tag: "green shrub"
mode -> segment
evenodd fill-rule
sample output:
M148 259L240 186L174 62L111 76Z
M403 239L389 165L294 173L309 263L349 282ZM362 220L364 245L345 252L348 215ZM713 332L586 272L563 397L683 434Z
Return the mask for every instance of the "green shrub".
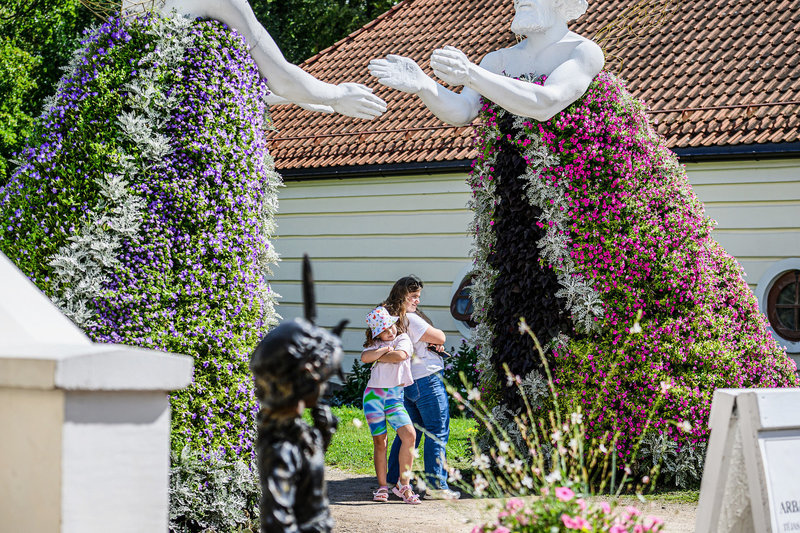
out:
M476 367L477 363L478 353L477 349L462 339L462 343L457 351L454 347L449 350L453 357L445 358L445 367L442 373L443 378L446 384L463 396L467 394L467 389L462 378L462 374L468 383L478 383L478 371ZM451 394L449 398L450 416L463 416L468 413L463 410L463 407Z
M353 363L351 370L346 379L341 389L338 390L332 395L331 404L335 406L352 406L360 409L363 408L363 393L369 380L371 373L371 365L363 364L360 360L356 359Z

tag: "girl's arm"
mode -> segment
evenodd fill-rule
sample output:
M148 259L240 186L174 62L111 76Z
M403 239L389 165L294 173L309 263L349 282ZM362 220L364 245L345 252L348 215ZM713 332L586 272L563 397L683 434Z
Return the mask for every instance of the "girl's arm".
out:
M379 362L390 363L397 363L401 362L405 360L409 357L408 353L403 350L394 350L385 354L379 358Z
M391 348L387 346L375 349L369 349L362 351L361 357L361 361L367 364L372 363L376 361L389 352Z

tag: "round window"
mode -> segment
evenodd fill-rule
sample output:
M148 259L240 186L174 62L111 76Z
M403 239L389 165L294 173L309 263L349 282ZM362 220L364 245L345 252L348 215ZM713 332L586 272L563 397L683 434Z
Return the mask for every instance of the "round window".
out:
M769 292L767 300L767 316L774 331L783 338L795 342L800 341L800 270L791 270L781 275L775 282Z
M453 317L457 320L465 323L470 328L474 328L476 325L472 318L473 306L470 294L471 284L472 286L473 275L466 275L463 279L453 295L450 306L450 310Z

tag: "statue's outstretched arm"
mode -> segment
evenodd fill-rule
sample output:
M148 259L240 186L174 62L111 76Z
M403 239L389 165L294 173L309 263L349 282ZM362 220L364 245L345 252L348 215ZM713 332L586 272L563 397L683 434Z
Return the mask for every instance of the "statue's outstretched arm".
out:
M343 83L336 85L323 82L287 61L270 35L258 21L246 0L166 0L161 7L162 12L169 13L174 10L183 15L219 20L238 31L246 40L261 75L267 79L271 91L289 101L301 104L312 104L309 109L325 111L329 109L344 115L367 119L371 119L381 115L386 109L385 102L373 94L371 89L363 85L354 83ZM136 4L135 0L126 0L126 4Z
M572 54L550 73L544 85L539 85L505 76L471 63L461 51L452 47L437 50L432 54L431 65L435 74L449 84L462 85L473 90L515 114L533 118L539 121L545 121L564 109L583 95L591 82L602 68L604 61L602 50L593 42L586 40L574 48Z
M480 95L466 87L460 94L447 89L425 74L415 61L406 57L394 55L389 55L384 59L375 59L369 62L369 73L377 78L380 84L405 92L418 95L429 109L440 119L447 123L455 125L462 125L470 123L478 114L480 110Z

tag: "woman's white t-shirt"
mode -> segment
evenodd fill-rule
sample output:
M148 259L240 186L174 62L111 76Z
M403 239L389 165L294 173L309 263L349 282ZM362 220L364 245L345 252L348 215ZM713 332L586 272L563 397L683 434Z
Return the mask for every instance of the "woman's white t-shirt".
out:
M444 363L442 358L434 352L427 348L427 343L419 340L427 330L432 326L415 313L407 313L406 317L408 321L408 325L407 332L414 346L414 355L411 359L411 371L412 375L415 380L425 377L440 371L444 368Z
M408 334L401 333L391 341L384 341L378 340L363 351L366 351L388 346L394 351L399 350L405 351L410 357L400 362L394 363L382 362L378 361L372 366L370 378L366 387L377 388L390 388L398 386L408 386L413 384L412 374L410 368L410 363L414 348Z

